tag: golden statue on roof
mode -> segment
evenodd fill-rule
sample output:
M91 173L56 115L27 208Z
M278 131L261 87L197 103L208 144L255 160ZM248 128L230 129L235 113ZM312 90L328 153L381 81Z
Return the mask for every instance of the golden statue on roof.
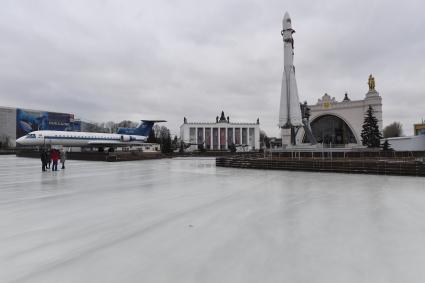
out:
M371 73L368 80L369 90L370 91L375 91L375 79L372 75Z

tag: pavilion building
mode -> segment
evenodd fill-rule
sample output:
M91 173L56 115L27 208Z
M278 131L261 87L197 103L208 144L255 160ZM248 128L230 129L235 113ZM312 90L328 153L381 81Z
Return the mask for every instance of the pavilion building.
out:
M354 147L362 145L361 133L365 115L369 107L372 107L374 115L378 122L379 129L382 134L383 128L382 105L382 97L375 89L374 80L369 86L369 91L365 94L364 99L356 100L351 100L346 92L343 99L339 101L325 93L315 104L307 106L310 108L310 123L312 130L317 142L327 146L338 147ZM298 144L308 142L303 129L300 129L296 137Z
M180 127L180 135L183 142L190 145L188 150L195 150L199 149L203 146L207 150L229 150L229 146L233 144L236 146L237 151L252 151L260 149L260 129L259 118L255 123L237 122L231 122L229 115L227 119L222 110L221 117L217 116L215 122L188 122L185 116L183 124Z

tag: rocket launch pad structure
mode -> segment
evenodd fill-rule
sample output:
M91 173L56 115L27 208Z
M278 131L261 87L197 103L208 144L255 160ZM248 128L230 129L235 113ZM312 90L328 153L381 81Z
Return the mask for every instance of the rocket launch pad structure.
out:
M309 139L310 143L317 144L311 130L308 119L308 116L302 115L298 94L297 85L295 75L295 68L293 64L294 48L294 42L292 34L296 31L292 29L292 23L289 14L286 12L283 19L281 34L283 38L284 48L284 66L282 82L280 107L279 120L279 127L283 129L290 129L291 144L295 145L295 136L300 127L304 127Z

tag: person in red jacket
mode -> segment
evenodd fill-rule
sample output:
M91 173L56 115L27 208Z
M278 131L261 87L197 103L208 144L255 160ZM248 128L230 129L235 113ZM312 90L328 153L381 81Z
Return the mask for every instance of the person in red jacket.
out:
M57 171L57 167L59 158L59 154L58 150L54 149L51 150L52 167L52 171Z

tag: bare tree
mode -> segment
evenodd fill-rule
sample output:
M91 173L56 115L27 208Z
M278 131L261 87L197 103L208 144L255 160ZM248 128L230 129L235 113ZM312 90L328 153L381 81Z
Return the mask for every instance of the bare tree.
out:
M151 129L148 136L147 141L149 143L157 143L157 139L155 135L155 133L153 129Z
M139 123L127 120L125 120L118 123L112 121L104 122L89 123L87 122L84 123L83 131L92 132L112 133L116 133L118 128L120 127L125 128L135 128L139 125L137 124Z
M270 140L265 132L266 131L261 130L260 133L260 148L270 148Z
M155 134L156 140L156 142L160 144L162 153L171 153L172 151L172 146L171 135L169 130L167 127L163 126L154 125L153 130Z
M116 133L117 129L117 125L116 123L112 121L109 121L105 123L105 127L108 131L110 133Z
M92 122L84 122L82 125L81 130L87 132L107 132L105 128L104 129L104 124L100 123Z
M137 126L137 123L133 122L134 121L125 120L123 121L120 122L120 124L119 122L117 126L120 127L129 128L133 128Z
M389 125L384 128L383 133L384 138L397 137L399 137L403 135L402 124L399 122L393 122L393 123Z
M156 123L153 127L154 135L155 133L155 137L158 141L161 137L161 127L157 124Z
M99 122L101 123L96 123L99 128L103 130L100 131L105 132L106 131L105 122Z

